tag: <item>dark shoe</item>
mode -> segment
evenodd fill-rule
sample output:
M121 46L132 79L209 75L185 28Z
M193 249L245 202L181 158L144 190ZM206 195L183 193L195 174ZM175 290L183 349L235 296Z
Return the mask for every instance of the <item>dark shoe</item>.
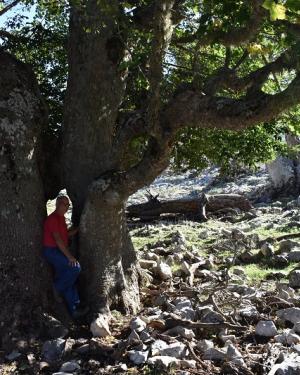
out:
M86 315L89 311L89 307L87 305L86 307L81 308L77 308L73 313L72 316L75 320L76 319L80 318Z

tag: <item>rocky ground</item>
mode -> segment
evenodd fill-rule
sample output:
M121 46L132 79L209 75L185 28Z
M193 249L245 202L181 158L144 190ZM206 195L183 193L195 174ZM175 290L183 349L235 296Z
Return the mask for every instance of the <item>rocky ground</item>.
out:
M203 223L188 221L181 217L165 218L147 224L132 220L129 224L142 271L141 295L143 304L138 316L123 316L114 310L108 320L100 319L90 327L83 325L66 328L49 316L44 316L47 323L43 337L34 337L16 341L16 346L0 353L0 374L116 374L251 374L288 375L300 374L300 300L298 290L300 286L300 272L297 268L300 260L300 200L294 197L281 197L275 201L270 199L268 176L262 169L254 174L246 174L232 181L225 182L217 178L217 169L210 169L200 176L190 172L179 176L167 171L150 188L151 193L164 199L190 196L204 189L208 194L223 193L240 193L245 195L253 202L253 208L247 212L234 211L229 214L216 214ZM145 200L146 188L131 198L129 203L137 203Z

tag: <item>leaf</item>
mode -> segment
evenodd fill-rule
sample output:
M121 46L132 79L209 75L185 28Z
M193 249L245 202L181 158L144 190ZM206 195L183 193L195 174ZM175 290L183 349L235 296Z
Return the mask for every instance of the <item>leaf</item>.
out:
M273 0L265 0L263 4L262 5L264 8L270 11L270 19L273 21L286 18L286 8L284 5L275 3ZM297 0L295 1L299 2L299 0ZM296 0L292 0L290 1L294 1Z
M274 4L274 1L272 0L265 0L263 4L262 3L262 7L263 7L268 10L272 10L271 9Z
M298 0L287 0L286 3L285 7L293 11L300 11L300 1Z
M252 54L258 54L263 52L262 50L262 46L259 44L254 43L250 44L247 48L248 52Z
M283 19L287 18L286 17L286 8L284 5L278 4L273 4L270 10L270 19L273 21Z

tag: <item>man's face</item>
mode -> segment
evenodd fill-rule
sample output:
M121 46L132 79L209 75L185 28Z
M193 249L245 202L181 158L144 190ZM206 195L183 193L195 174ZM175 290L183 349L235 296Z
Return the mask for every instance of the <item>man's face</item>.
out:
M61 213L65 214L68 210L70 204L68 198L64 197L65 198L60 199L58 202L57 208Z

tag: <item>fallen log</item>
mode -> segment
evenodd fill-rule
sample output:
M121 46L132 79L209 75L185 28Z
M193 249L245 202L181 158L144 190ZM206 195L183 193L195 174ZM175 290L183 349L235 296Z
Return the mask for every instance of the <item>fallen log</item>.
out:
M202 194L196 197L170 200L159 201L157 197L144 203L131 205L127 207L127 213L128 217L134 217L142 219L154 219L163 214L181 214L189 216L197 217L204 220L206 219L206 212L211 213L217 213L218 211L222 211L230 209L238 209L242 211L248 211L253 207L247 198L238 194L224 194L206 195Z

